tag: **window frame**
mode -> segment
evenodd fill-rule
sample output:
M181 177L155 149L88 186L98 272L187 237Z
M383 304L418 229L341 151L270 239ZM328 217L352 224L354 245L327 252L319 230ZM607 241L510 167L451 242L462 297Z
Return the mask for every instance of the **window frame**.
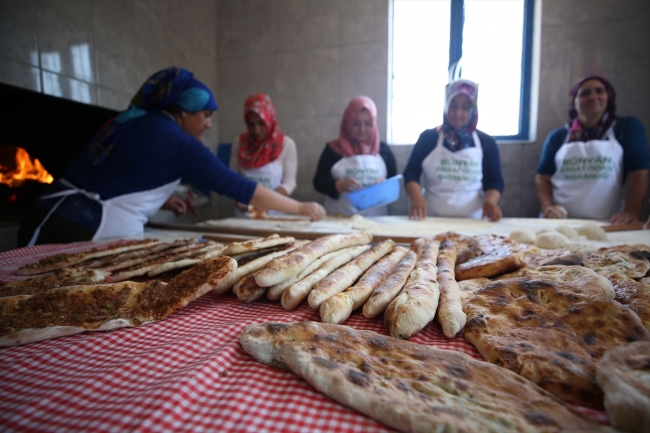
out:
M517 134L504 136L492 136L499 143L530 143L536 140L536 130L535 125L537 110L532 106L537 99L532 91L537 89L538 80L534 73L534 65L539 62L534 61L539 54L539 39L536 35L536 27L540 25L536 20L537 16L541 11L537 10L536 2L541 4L541 0L524 0L524 14L522 34L522 53L519 118ZM465 0L451 0L449 56L448 71L461 62L461 77L462 75L462 53L464 18L464 8ZM391 106L387 118L392 121L392 83L393 79L392 68L393 32L392 26L394 2L400 0L390 0L389 5L390 22L389 31L389 66L391 70L388 89Z

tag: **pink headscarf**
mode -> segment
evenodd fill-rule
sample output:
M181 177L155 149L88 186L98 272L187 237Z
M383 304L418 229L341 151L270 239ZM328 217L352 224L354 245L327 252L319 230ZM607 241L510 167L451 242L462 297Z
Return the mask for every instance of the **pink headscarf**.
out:
M256 94L248 97L244 104L244 120L246 123L246 117L249 112L253 112L258 114L265 124L267 131L267 136L265 140L254 140L252 136L247 132L239 135L240 146L238 155L240 164L244 169L257 168L264 166L278 158L282 152L283 146L284 134L280 132L275 108L269 96L264 94Z
M347 157L366 154L371 155L376 155L379 153L380 139L376 122L377 110L374 102L369 98L365 96L357 96L350 101L344 113L341 124L339 138L328 142L327 145L334 151L343 157ZM368 110L372 119L372 130L368 139L363 142L356 140L353 133L353 123L358 113L364 109Z

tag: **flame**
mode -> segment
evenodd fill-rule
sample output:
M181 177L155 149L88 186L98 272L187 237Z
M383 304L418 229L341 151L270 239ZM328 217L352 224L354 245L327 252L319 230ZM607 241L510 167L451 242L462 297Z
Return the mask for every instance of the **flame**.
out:
M0 183L8 185L10 187L16 187L21 185L27 180L34 180L43 183L49 184L53 182L53 176L46 171L38 159L32 160L26 150L17 147L15 158L15 168L10 168L0 164Z

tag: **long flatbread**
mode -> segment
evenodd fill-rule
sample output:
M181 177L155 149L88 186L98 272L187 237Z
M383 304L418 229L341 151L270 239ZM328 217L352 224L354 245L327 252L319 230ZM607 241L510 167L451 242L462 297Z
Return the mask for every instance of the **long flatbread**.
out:
M196 265L202 261L223 255L226 245L220 244L222 245L217 244L217 245L198 255L192 257L179 260L170 261L152 269L146 274L149 276L155 276L173 270L187 268Z
M384 257L366 271L356 284L345 291L335 295L324 301L319 308L319 313L323 322L330 323L341 323L348 319L353 311L361 307L384 279L388 276L391 271L403 257L407 254L408 250L405 248L397 246L392 252Z
M308 276L287 288L283 293L281 299L282 306L286 309L290 310L298 306L308 295L314 286L316 284L332 272L364 252L370 249L370 245L359 245L361 246L350 247L342 251L326 262L321 265L318 269Z
M407 339L424 328L430 322L434 319L440 295L439 287L437 281L437 259L440 243L430 238L420 238L414 242L418 257L415 267L401 292L388 306L384 315L384 322L389 335L398 338Z
M387 254L393 249L396 244L390 239L376 244L371 248L332 273L315 285L308 295L308 302L311 308L319 308L324 301L332 296L341 292L353 285L356 280L371 266L381 258Z
M339 250L324 255L320 257L305 268L297 275L276 285L269 287L266 293L269 300L280 300L282 294L288 287L304 278L316 270L324 263L343 251Z
M99 269L121 263L128 260L136 259L140 257L149 257L162 251L177 248L191 244L196 243L198 239L192 238L185 238L183 239L179 239L172 242L162 242L158 244L154 244L148 247L116 254L114 254L87 261L82 262L75 265L72 267L81 267L91 269Z
M372 318L384 312L386 308L390 303L400 292L408 279L410 274L414 268L417 260L417 253L411 249L391 271L384 281L374 290L364 305L362 311L365 317Z
M105 280L111 273L93 269L80 269L72 268L56 270L50 273L23 280L0 283L0 297L23 295L32 295L55 288L79 285L97 284Z
M236 268L236 261L228 257L218 257L204 262L172 278L168 284L156 280L140 283L130 281L108 284L75 286L52 289L32 296L26 295L4 298L0 298L0 346L14 346L83 332L88 330L103 331L126 327L134 327L161 320L167 316L208 291Z
M455 279L456 247L454 243L450 241L443 241L440 246L437 264L438 268L438 274L437 279L440 290L440 296L437 313L437 319L441 325L444 333L449 338L454 338L459 331L465 326L466 320L466 314L463 312L461 298L461 290Z
M214 291L217 295L225 292L232 288L238 281L247 276L256 272L261 269L273 259L293 251L309 241L299 241L288 245L288 247L282 250L271 253L255 259L239 267L227 278L223 280L219 286L215 287Z
M528 432L549 433L553 432L614 433L612 429L586 417L527 380L508 370L451 350L444 350L383 336L374 332L357 330L346 326L312 322L297 323L269 323L249 325L240 338L242 348L260 362L267 365L287 369L301 377L317 390L343 405L352 408L401 432L417 433L432 432L447 433Z
M249 274L242 278L232 287L233 291L239 300L245 303L251 302L257 299L263 295L266 290L266 288L259 287L256 283L255 278L255 274Z
M266 266L264 270L256 274L256 282L261 287L269 287L282 282L298 274L311 263L324 254L347 247L366 244L372 240L372 234L365 232L352 232L354 233L329 235L317 239L289 254L275 259Z
M71 254L60 254L44 258L35 263L29 264L19 268L16 272L17 275L30 276L68 267L81 262L95 258L156 245L161 242L155 239L143 239L145 240L127 241L122 241L114 244L106 248L100 249L94 248L86 252Z
M296 240L292 237L281 237L277 234L273 234L263 239L241 242L237 242L229 243L223 254L230 256L277 246L288 244Z
M149 262L162 257L174 257L181 253L201 249L206 245L199 243L196 239L192 242L178 246L173 248L151 253L140 255L122 260L115 260L99 268L103 270L112 272L121 270L127 268L132 268L139 264Z

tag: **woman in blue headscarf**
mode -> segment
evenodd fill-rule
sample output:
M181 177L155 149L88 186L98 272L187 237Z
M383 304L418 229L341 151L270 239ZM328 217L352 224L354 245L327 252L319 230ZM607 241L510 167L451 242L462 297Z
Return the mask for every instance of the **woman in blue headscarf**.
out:
M211 115L218 107L212 92L190 72L181 68L170 67L156 73L146 81L131 102L129 108L103 126L83 152L58 181L52 184L39 199L19 230L18 245L28 245L135 236L142 234L144 223L165 204L170 210L181 211L179 203L169 199L182 177L188 175L217 192L243 203L250 203L258 207L307 216L315 221L325 216L324 208L316 203L302 203L276 193L235 173L218 160L199 140L204 131L211 128Z

